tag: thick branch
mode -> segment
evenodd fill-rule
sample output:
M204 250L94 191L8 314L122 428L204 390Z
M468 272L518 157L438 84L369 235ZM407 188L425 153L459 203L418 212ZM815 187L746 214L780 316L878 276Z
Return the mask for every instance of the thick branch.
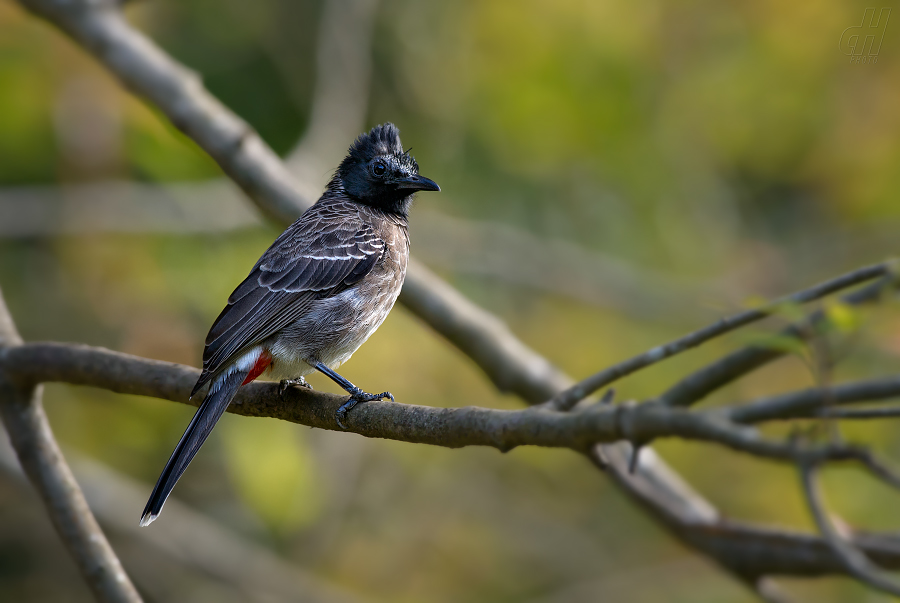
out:
M628 491L638 503L650 509L655 517L687 544L704 553L726 568L751 583L767 575L814 576L845 573L846 569L822 537L797 531L746 523L719 517L715 509L709 506L705 513L697 513L697 506L684 498L674 494L662 500L653 500L661 493L644 477L639 477ZM852 539L853 545L884 568L900 569L900 539L893 535L856 533ZM608 445L603 454L609 467L621 469L613 474L614 478L625 475L631 459L630 452L620 449L621 453L610 452ZM597 463L600 446L596 446L588 456ZM653 458L648 459L641 455L639 466L655 462Z
M362 435L445 446L484 445L504 450L523 444L590 449L592 458L598 459L600 446L591 446L592 442L628 437L646 438L670 435L720 443L761 456L806 463L845 459L869 463L870 459L864 450L837 446L802 448L793 443L766 442L753 430L737 428L724 422L720 411L695 413L654 403L642 405L597 406L577 412L562 412L533 408L516 412L475 408L441 409L383 402L359 406L349 417L351 428ZM630 475L629 491L686 542L705 552L752 584L767 574L812 575L841 572L846 569L823 540L805 534L721 520L713 507L698 507L689 488L676 486L681 482L652 455L643 456L636 474L629 475L627 445L603 446L603 453L616 480ZM47 380L97 386L124 393L155 396L185 403L198 371L181 365L147 360L81 345L27 343L5 354L5 368L30 381ZM274 384L255 383L243 389L228 411L249 416L268 416L334 430L334 410L344 401L344 397L301 389L290 390L283 402ZM888 567L900 567L900 546L891 538L880 536L859 538L857 544ZM665 488L656 488L655 479L664 479ZM875 463L871 467L877 473L881 468Z
M41 387L22 383L3 370L2 359L16 348L20 340L0 293L0 414L20 463L32 484L40 494L53 524L97 599L101 601L113 603L139 603L141 599L95 520L54 438L41 403Z
M766 439L755 429L730 422L721 411L692 412L654 402L642 404L595 405L576 412L555 411L538 407L514 411L475 407L439 408L389 402L362 404L347 419L351 431L365 436L449 447L488 446L504 451L523 445L568 448L585 452L598 442L612 443L621 440L644 443L664 436L716 443L760 457L788 461L819 462L825 460L852 460L868 462L865 451L849 446L826 446L810 447ZM188 395L198 375L197 369L170 363L154 361L89 346L54 343L29 343L8 350L0 361L0 368L22 382L30 384L49 381L101 387L115 392L151 396L197 405L200 400L188 401ZM294 389L279 397L277 384L255 383L241 389L228 411L239 415L272 417L323 429L338 430L334 413L346 397L303 389Z
M446 338L477 364L500 390L515 393L531 404L540 404L571 383L569 378L515 337L504 323L495 316L475 305L419 263L411 259L408 274L399 299L428 325Z
M737 573L751 577L770 575L801 576L820 576L845 573L845 569L824 539L816 535L723 519L715 524L675 524L671 526L691 545L705 552ZM852 539L853 545L885 568L900 569L900 541L895 536L879 534L855 534Z
M537 409L510 411L472 407L458 408L440 408L384 402L360 405L346 419L350 430L365 436L451 447L478 445L491 446L505 451L520 445L563 447L585 450L595 442L619 440L616 407L607 407L581 413L567 413ZM1 368L26 383L58 382L99 387L120 393L150 396L193 405L199 404L200 399L188 400L189 393L199 374L196 369L176 364L150 360L89 346L52 343L29 343L7 351L0 362ZM339 430L333 414L347 397L294 387L280 397L273 383L253 383L241 389L228 411L245 416L270 417L324 429Z
M127 88L159 109L181 130L210 154L228 176L233 180L268 214L284 222L294 220L303 206L310 204L297 191L292 177L275 154L246 123L235 115L204 89L198 76L173 60L142 34L130 26L123 17L117 3L107 0L62 2L57 0L20 0L26 8L52 22L75 40L118 77Z

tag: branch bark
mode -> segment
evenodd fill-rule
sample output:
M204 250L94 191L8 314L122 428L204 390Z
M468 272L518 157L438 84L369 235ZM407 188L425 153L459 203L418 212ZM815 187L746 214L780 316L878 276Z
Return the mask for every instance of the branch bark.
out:
M3 369L3 359L22 343L0 292L0 415L24 471L41 496L53 524L98 601L113 603L139 603L141 599L92 514L77 483L56 442L41 403L42 388L38 385L22 383Z
M840 409L825 407L833 405L892 399L900 396L900 376L846 383L827 388L812 388L796 392L792 392L757 400L749 404L733 407L729 412L730 419L736 422L751 424L765 421L824 416L837 417L855 417L856 413L847 414ZM873 416L884 416L884 413L875 412ZM893 408L876 410L897 410ZM861 412L860 419L866 414Z
M655 404L596 407L569 413L534 408L514 412L475 408L445 409L381 402L359 406L349 418L352 430L363 435L444 446L485 445L504 450L522 444L581 448L599 439L620 439L625 422L641 437L669 435L722 443L757 455L810 463L832 458L868 462L866 451L849 447L799 448L791 444L764 441L754 432L736 431L722 422L721 411L692 412ZM697 506L692 491L653 456L642 456L636 474L629 474L629 444L603 445L605 462L615 478L629 476L629 491L682 539L752 583L766 574L817 575L846 571L822 539L806 534L723 520L714 508ZM199 372L195 369L167 362L153 361L88 346L52 343L28 343L5 352L1 368L25 382L51 381L94 386L122 393L153 396L191 405L187 398ZM278 396L276 384L254 383L242 390L228 412L249 416L269 416L327 429L336 429L333 412L346 399L341 396L301 389L289 389L285 400ZM862 535L853 543L888 567L900 567L900 543L884 535ZM885 393L885 383L866 388L851 383L856 397L867 391L876 396ZM589 455L597 462L600 445L590 447ZM787 416L796 410L793 405L778 405ZM792 396L808 407L805 391ZM656 488L656 479L665 479L665 489Z
M456 448L466 446L491 446L504 452L523 445L566 448L584 452L599 442L647 442L660 437L672 437L719 444L760 457L786 461L861 460L861 450L848 446L807 447L766 439L756 429L732 422L720 411L693 412L652 402L642 404L596 405L574 412L561 412L538 407L512 411L477 407L443 408L387 402L360 405L345 419L350 431L369 437ZM24 383L58 382L99 387L120 393L150 396L193 405L199 404L199 398L187 399L200 371L186 366L150 360L93 347L58 343L28 343L8 350L0 362L2 369ZM336 410L346 401L346 397L294 387L280 397L277 384L258 382L240 389L228 411L238 415L276 418L321 429L340 430L334 418Z

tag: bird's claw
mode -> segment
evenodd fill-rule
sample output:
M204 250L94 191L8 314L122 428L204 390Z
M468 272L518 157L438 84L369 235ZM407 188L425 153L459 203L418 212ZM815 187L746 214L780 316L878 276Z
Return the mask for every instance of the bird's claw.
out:
M285 393L289 387L294 387L298 386L310 389L312 389L312 386L306 382L305 378L301 376L301 377L294 379L285 379L280 381L278 391L279 397L283 398Z
M379 401L385 399L390 399L393 403L395 400L391 392L383 392L379 394L370 394L358 388L356 388L347 401L339 407L335 413L336 423L343 429L348 429L342 420L346 418L348 412L358 404L371 401Z

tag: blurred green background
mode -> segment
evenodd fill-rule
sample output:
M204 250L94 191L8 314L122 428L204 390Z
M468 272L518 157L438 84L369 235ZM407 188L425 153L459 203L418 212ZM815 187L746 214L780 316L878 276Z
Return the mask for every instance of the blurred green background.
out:
M900 11L888 25L876 61L855 64L840 45L843 30L861 22L864 6L854 2L497 1L385 0L372 4L372 21L336 31L365 36L359 114L346 118L340 140L326 140L304 182L319 191L355 133L383 121L395 121L425 174L444 189L417 202L411 221L413 253L475 301L501 316L524 341L577 378L765 298L898 253L900 233ZM226 416L175 492L177 499L310 573L370 601L487 601L532 602L629 601L742 602L755 600L740 584L672 539L578 454L552 450L446 450L323 432L276 421ZM260 219L221 178L217 165L156 113L125 93L101 68L56 31L6 0L0 4L0 284L24 338L80 342L197 366L205 333L232 290L280 230ZM329 7L319 0L145 0L127 5L128 18L172 55L200 74L209 90L250 123L279 154L302 158L317 90L317 54ZM148 492L194 409L157 400L56 385L45 388L48 413L63 447L142 482ZM499 394L474 365L400 306L343 370L364 389L390 389L402 403L519 408L517 399ZM792 469L709 447L665 440L655 447L727 516L810 529ZM11 601L88 601L91 597L49 526L35 495L6 473L0 477L0 599ZM244 601L252 598L110 528L125 565L149 601ZM895 304L860 313L858 329L832 339L836 380L892 374L900 359L900 308ZM897 498L851 469L828 472L829 501L854 526L898 530ZM620 382L619 399L652 397L684 373L765 332L761 326L708 345ZM721 391L708 404L734 401L813 384L807 364L792 356ZM814 601L885 601L846 579L780 580L786 591ZM896 421L846 426L846 435L870 441L900 463ZM314 387L334 391L334 385L313 376Z

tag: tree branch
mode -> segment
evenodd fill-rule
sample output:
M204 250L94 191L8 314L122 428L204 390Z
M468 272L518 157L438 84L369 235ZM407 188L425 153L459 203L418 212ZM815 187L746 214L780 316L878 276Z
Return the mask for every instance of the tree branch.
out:
M298 193L292 177L275 154L250 127L205 90L198 76L173 60L148 39L125 21L117 3L111 0L76 1L40 0L21 0L22 6L46 19L61 29L117 76L124 86L163 112L175 126L200 145L240 187L269 215L283 222L295 219L303 206L311 203Z
M56 442L41 403L42 388L33 384L24 384L3 369L3 360L22 343L0 292L0 414L20 463L32 484L41 496L52 522L98 601L113 603L139 603L141 599L93 516Z
M455 448L476 445L489 446L505 451L521 445L532 445L586 450L597 441L611 442L622 438L619 425L627 423L629 431L643 438L660 437L666 430L666 418L653 413L650 406L593 407L578 413L552 411L536 408L512 411L474 407L442 408L387 402L359 405L346 419L350 431L366 436ZM0 362L2 369L24 383L59 382L100 387L114 392L155 397L197 406L200 401L187 399L200 371L182 365L150 360L89 346L54 343L27 343L7 351ZM228 411L238 415L276 418L317 428L341 431L334 418L336 409L346 401L346 397L302 388L291 388L280 397L276 383L255 382L240 389ZM679 424L676 415L688 415L685 411L657 406L657 410L674 419L673 425ZM697 421L705 421L705 416L697 414ZM705 431L696 428L701 437ZM679 425L678 430L691 430Z
M823 409L819 411L818 416L826 418L846 420L856 420L873 419L896 418L900 417L900 407L896 406L890 406L892 407L853 409L844 409L840 408L830 409Z
M583 380L554 397L548 404L562 410L570 408L592 393L633 372L700 345L712 339L751 323L770 316L780 308L788 304L800 304L815 300L836 292L887 274L890 270L890 264L886 262L871 266L867 266L793 294L778 299L761 308L743 312L721 320L713 324L675 340L605 369Z
M874 566L862 552L841 536L835 528L825 509L817 477L818 463L809 463L801 465L801 480L806 500L811 513L819 529L828 545L848 574L875 588L896 596L900 596L900 585L878 568Z
M142 578L142 563L148 558L164 558L170 563L190 568L244 594L249 600L261 603L294 602L302 592L303 601L311 603L361 603L359 598L289 563L260 544L242 537L177 500L171 498L166 505L167 521L154 530L143 530L135 520L134 509L143 507L146 497L146 485L78 454L68 453L70 464L79 481L84 484L86 497L97 518L113 534L133 541L133 549L140 551L140 558L131 560L136 582L153 593L149 578ZM0 441L0 470L27 483L11 451ZM128 552L123 552L123 559L129 560Z
M534 408L514 412L476 408L444 409L380 402L359 406L349 418L352 430L363 435L444 446L485 445L505 450L518 445L559 446L580 449L598 439L615 439L632 433L642 438L668 435L721 443L746 452L782 460L816 463L826 459L858 461L868 465L869 455L859 448L835 446L813 448L762 440L755 431L735 430L723 422L721 411L691 412L654 403L641 405L595 406L574 413ZM673 479L652 455L641 459L637 473L630 477L630 489L644 505L660 493L651 480L666 479L668 499L651 501L656 516L688 543L714 557L721 565L749 579L771 574L813 575L844 571L823 541L809 535L722 520L711 506L699 512L688 487L682 493L672 487ZM199 371L177 364L148 360L88 346L51 343L28 343L5 353L2 368L26 382L53 381L101 387L122 393L159 397L185 403ZM255 383L243 388L228 412L250 416L269 416L326 429L336 429L333 414L345 397L302 389L289 389L284 402L277 394L277 384ZM857 544L890 567L900 567L900 544L884 536L861 536ZM629 455L621 444L603 447L605 459L617 480L628 474ZM591 446L591 455L596 461L598 446Z
M597 421L581 418L576 414L531 409L508 411L472 407L449 409L385 402L380 404L360 405L347 419L350 430L366 436L451 447L484 445L506 450L525 444L584 448L593 443L597 429L603 432L601 440L616 440L615 409L611 407L596 413ZM197 406L199 397L189 401L188 396L199 375L198 369L177 364L145 359L100 348L74 344L52 343L28 343L9 350L0 361L0 367L27 383L58 382L99 387L120 393L150 396ZM255 382L240 389L228 411L245 416L270 417L329 430L340 430L334 419L334 413L347 397L305 389L292 388L279 397L277 383Z
M722 410L693 412L652 402L642 404L594 405L573 413L536 407L512 411L476 407L442 408L387 402L360 405L346 420L350 431L369 437L449 447L488 446L504 451L525 445L565 448L586 452L596 443L611 443L624 440L641 444L663 436L714 443L763 458L806 463L833 460L848 460L869 463L868 453L860 448L842 445L807 446L793 441L784 442L765 439L756 429L731 422ZM54 382L95 386L121 393L151 396L197 406L199 399L187 400L199 372L187 366L149 360L90 346L55 343L28 343L8 350L0 362L0 368L23 383ZM281 397L275 383L254 383L240 389L228 411L245 416L276 418L322 429L339 430L334 414L347 397L293 387Z
M757 400L748 404L731 407L728 417L733 421L747 424L773 420L780 420L821 416L827 406L896 398L900 396L900 374L898 376L847 383L825 388L811 388L796 392L791 392ZM842 409L828 409L823 415L836 417L846 416Z
M670 388L659 397L662 402L671 406L688 406L695 403L714 391L747 373L787 354L786 350L769 347L763 347L752 345L732 353L691 374ZM892 268L887 275L875 282L841 298L842 303L853 306L874 302L889 289L896 287L898 279ZM804 341L815 335L815 327L825 319L825 313L817 310L801 322L791 325L779 333L783 337Z
M751 524L720 517L714 508L708 507L705 513L696 513L697 506L677 496L659 500L652 499L660 494L645 477L639 476L627 491L636 502L649 509L654 517L692 548L702 552L725 568L749 583L754 583L764 576L819 576L846 573L846 569L822 537L787 529ZM853 544L881 566L892 569L900 569L900 540L895 535L856 533L852 539ZM612 474L617 481L620 475L626 475L631 456L629 451L620 449L618 454L611 454L607 445L604 455L609 467L617 467L621 470ZM641 454L639 467L656 461ZM588 454L596 464L599 445Z

